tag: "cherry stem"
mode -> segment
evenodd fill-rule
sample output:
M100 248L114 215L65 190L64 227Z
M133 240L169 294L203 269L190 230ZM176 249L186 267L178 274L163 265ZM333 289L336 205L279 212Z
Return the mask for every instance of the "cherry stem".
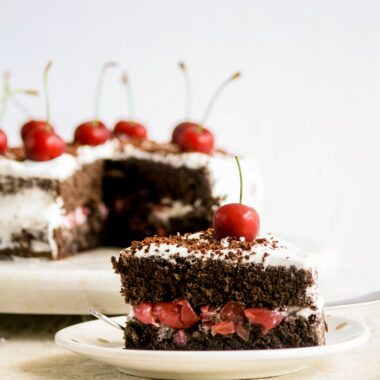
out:
M98 124L99 120L98 114L99 110L100 98L102 88L104 80L105 73L106 71L109 67L113 67L117 65L115 62L108 62L104 64L103 63L99 76L96 89L95 96L94 118L93 123L96 126Z
M237 163L239 171L240 183L240 194L239 203L242 204L243 185L242 172L239 157L237 156L235 156L235 159Z
M8 72L4 73L4 93L2 97L0 99L0 103L3 103L1 108L0 115L0 124L2 123L7 107L9 98L10 99L19 108L23 107L25 109L15 98L14 95L21 94L34 95L38 95L38 92L34 90L24 89L11 89L10 84L10 75Z
M4 91L3 95L1 99L2 107L1 105L0 116L0 126L5 116L5 115L7 107L8 99L10 95L10 82L9 80L10 76L9 72L6 72L3 74L4 88L3 92Z
M210 112L213 107L216 100L225 87L232 81L236 79L241 76L241 72L237 72L223 82L216 91L210 101L207 107L204 115L200 124L200 125L204 125L209 116Z
M49 61L44 70L43 76L44 88L45 101L46 109L46 130L49 132L51 128L50 123L50 104L49 100L48 83L48 72L50 68L52 65L52 61Z
M185 120L189 120L191 112L191 90L190 79L188 71L186 66L183 62L179 62L179 66L182 71L184 75L185 85L186 94L185 107Z
M130 83L128 76L126 72L125 71L122 75L122 82L124 83L126 91L128 106L129 114L129 118L132 120L134 120L135 112L134 106L133 95Z

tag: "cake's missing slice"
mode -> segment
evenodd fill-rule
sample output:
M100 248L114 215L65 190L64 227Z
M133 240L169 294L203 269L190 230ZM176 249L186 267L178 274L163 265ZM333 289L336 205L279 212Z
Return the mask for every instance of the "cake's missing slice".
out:
M126 302L132 305L133 310L127 318L125 333L125 347L137 349L180 349L184 350L261 349L311 346L324 344L326 328L323 310L323 302L318 290L316 269L312 257L287 243L279 241L269 234L259 236L253 243L230 238L216 239L213 229L204 232L179 236L147 238L141 242L135 242L120 254L118 259L112 258L114 269L121 276L122 292Z

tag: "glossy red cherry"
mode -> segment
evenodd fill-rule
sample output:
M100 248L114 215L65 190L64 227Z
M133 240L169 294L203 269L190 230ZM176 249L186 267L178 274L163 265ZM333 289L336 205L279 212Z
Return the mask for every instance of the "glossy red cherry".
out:
M172 136L171 142L174 144L178 144L178 139L181 134L188 128L192 128L200 126L199 125L193 122L186 121L179 124L175 127L173 131Z
M181 299L175 302L166 302L158 303L154 305L153 314L160 322L170 327L175 328L189 328L199 321L200 319L194 311L188 301L184 299Z
M183 324L183 328L189 328L200 320L199 316L197 315L188 301L184 299L181 299L176 302L177 305L181 305L182 306L181 311L181 320Z
M150 302L142 302L133 309L134 313L134 317L140 321L141 322L147 324L157 324L154 317L153 312L153 304Z
M259 233L260 227L260 220L257 211L253 208L242 204L243 180L239 158L236 155L235 159L238 165L240 181L240 203L232 203L221 206L215 213L213 219L213 225L217 238L221 239L225 237L230 236L238 239L243 238L247 241L251 241L255 240Z
M188 339L186 334L184 330L179 330L174 334L173 339L174 343L178 346L186 346Z
M161 302L163 303L158 303L154 305L154 315L159 321L167 326L174 328L183 328L183 324L181 320L181 305L176 305L172 302Z
M0 153L2 153L6 150L8 146L7 141L7 137L4 131L0 129Z
M204 128L199 125L195 124L182 129L182 130L178 135L177 140L177 144L182 151L200 152L208 154L212 153L214 146L214 139L213 135L210 131Z
M132 121L120 121L115 125L113 133L117 136L124 135L135 138L145 139L147 136L147 130L145 126L140 123L139 123Z
M268 330L273 328L280 324L285 317L285 313L277 310L273 310L265 308L249 308L244 310L244 314L251 324L258 324Z
M235 326L234 322L230 321L221 321L223 322L219 322L212 326L211 331L212 335L220 334L223 335L229 335L234 333L235 331Z
M58 157L65 152L65 143L62 138L57 135L54 132L45 130L39 130L30 133L26 135L24 142L24 146L26 158L36 161L47 161Z
M83 144L90 145L94 146L102 144L106 142L110 138L110 133L106 126L102 122L98 121L98 122L91 121L83 123L76 128L75 132L74 141Z
M243 305L238 302L232 301L230 301L225 304L220 312L221 319L224 320L229 320L235 322L235 323L244 321L244 309Z
M36 120L30 120L23 125L21 129L21 135L23 141L28 133L40 130L46 130L46 121ZM54 127L50 124L49 127L50 131L54 132Z
M213 219L213 223L216 236L220 239L229 236L237 238L244 237L246 241L253 241L258 236L260 228L260 222L258 214L254 208L238 203L231 203L220 207L215 213Z

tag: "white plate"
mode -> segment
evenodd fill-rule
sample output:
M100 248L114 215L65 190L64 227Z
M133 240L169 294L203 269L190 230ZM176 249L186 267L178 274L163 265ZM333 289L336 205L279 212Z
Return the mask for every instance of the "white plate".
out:
M295 372L305 368L308 364L323 356L353 348L365 342L369 336L368 327L356 321L346 318L334 316L328 316L327 321L329 328L326 345L314 347L270 350L218 351L164 351L130 350L123 349L122 331L116 329L98 320L77 324L60 330L55 337L56 344L84 356L116 367L123 372L132 375L162 379L243 379L274 376ZM125 317L115 317L114 320L121 324L125 322Z
M126 313L127 309L123 299L120 295L120 278L114 274L110 261L111 255L118 255L120 248L102 248L90 251L62 260L56 261L28 258L16 258L12 261L0 259L0 312L8 313L41 314L78 314L87 315L89 308L94 308L105 314L118 315ZM315 254L318 260L320 280L325 278L324 274L333 268L332 261L333 256L312 240L297 236L292 237L304 249Z

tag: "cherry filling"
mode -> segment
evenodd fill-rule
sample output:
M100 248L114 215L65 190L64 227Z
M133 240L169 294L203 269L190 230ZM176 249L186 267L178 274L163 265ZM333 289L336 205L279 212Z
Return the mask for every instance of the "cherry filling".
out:
M188 301L184 299L180 299L172 302L153 303L151 302L143 302L134 308L134 317L142 323L158 326L162 324L175 329L180 329L174 336L174 340L177 345L186 345L187 337L183 329L189 328L201 321L203 327L210 327L212 335L220 334L227 335L237 333L243 340L249 340L249 332L247 328L251 324L260 325L264 333L280 324L287 314L285 310L278 309L258 308L244 308L243 304L232 301L226 303L223 307L213 308L209 305L201 306L198 315L194 310Z

